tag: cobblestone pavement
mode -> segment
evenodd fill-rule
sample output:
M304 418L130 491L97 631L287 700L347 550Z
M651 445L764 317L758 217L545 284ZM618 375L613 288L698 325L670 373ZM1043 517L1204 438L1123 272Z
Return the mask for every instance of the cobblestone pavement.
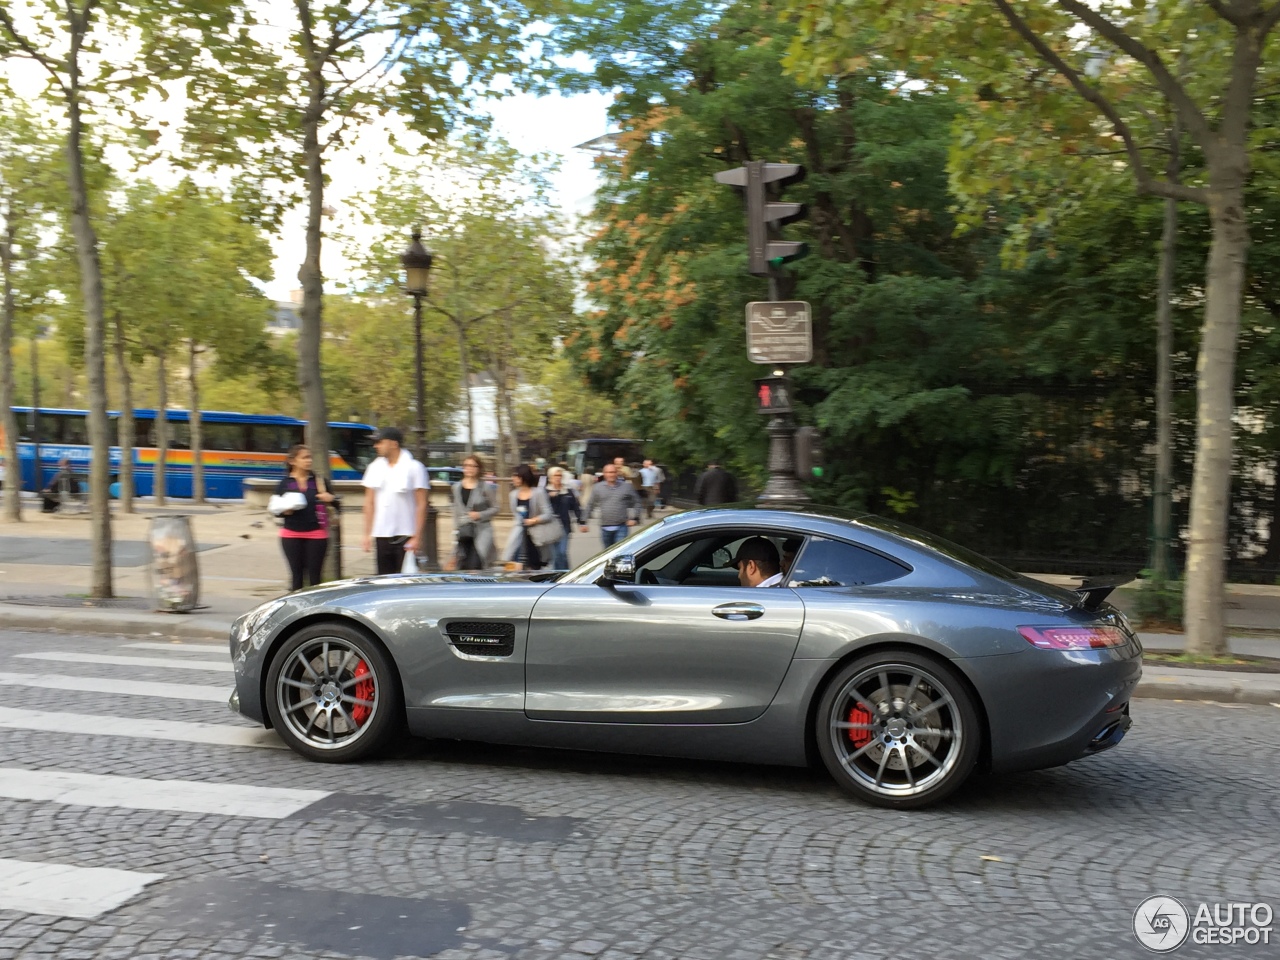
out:
M106 735L104 717L181 721L237 731L252 727L216 701L110 691L119 681L230 689L230 674L199 666L219 658L207 644L143 650L131 639L0 630L0 859L161 875L121 905L89 919L0 908L0 958L438 957L537 960L571 957L736 960L812 958L1147 957L1131 933L1133 911L1145 897L1164 893L1186 902L1265 901L1280 912L1280 776L1275 761L1280 722L1278 708L1138 700L1133 731L1120 748L1049 772L977 780L939 809L889 812L851 802L818 771L531 750L451 742L408 742L389 759L353 767L312 764L286 750L193 742L182 734ZM144 808L150 789L107 803L88 790L65 802L13 798L15 770L326 791L330 794L283 817ZM1279 946L1200 946L1187 942L1174 957L1277 956ZM140 663L78 663L77 654L141 658ZM63 733L23 719L56 716ZM61 662L16 655L72 653Z

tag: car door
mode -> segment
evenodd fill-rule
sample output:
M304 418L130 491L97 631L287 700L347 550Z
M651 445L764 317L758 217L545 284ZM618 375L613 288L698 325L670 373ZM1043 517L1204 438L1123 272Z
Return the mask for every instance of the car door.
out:
M794 591L786 587L756 588L722 585L566 583L557 585L540 597L532 612L526 655L526 714L533 719L595 722L693 724L746 722L759 716L773 699L792 660L804 620L804 605Z

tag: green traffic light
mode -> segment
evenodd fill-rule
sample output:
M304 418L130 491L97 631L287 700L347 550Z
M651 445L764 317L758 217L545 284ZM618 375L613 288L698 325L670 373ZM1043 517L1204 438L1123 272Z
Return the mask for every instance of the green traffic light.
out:
M823 466L814 466L812 469L812 473L815 478L821 478L823 475Z

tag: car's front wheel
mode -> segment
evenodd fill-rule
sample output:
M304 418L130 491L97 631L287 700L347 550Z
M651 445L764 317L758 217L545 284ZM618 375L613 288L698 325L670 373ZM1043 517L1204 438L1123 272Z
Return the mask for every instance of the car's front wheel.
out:
M274 729L291 748L310 759L326 762L345 762L364 758L384 746L397 727L401 711L399 690L388 655L379 645L354 626L335 622L311 625L288 639L274 655L266 679L266 704Z
M902 808L924 807L950 794L968 778L977 760L981 735L979 719L968 688L954 670L936 659L902 649L869 653L845 666L826 687L815 714L817 747L826 767L845 791L879 806Z

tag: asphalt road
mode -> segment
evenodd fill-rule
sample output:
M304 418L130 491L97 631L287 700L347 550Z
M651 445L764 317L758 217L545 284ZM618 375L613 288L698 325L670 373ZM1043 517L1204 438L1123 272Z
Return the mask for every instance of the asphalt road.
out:
M0 957L117 958L370 957L541 958L984 958L1149 956L1131 933L1134 908L1154 893L1175 896L1187 904L1264 901L1280 913L1280 775L1275 764L1280 708L1140 700L1132 734L1114 751L1055 770L976 781L940 809L906 813L867 808L842 796L821 772L432 742L407 742L393 758L352 768L308 763L224 708L231 675L222 646L0 630ZM1197 946L1188 941L1173 957L1276 957L1280 945Z

